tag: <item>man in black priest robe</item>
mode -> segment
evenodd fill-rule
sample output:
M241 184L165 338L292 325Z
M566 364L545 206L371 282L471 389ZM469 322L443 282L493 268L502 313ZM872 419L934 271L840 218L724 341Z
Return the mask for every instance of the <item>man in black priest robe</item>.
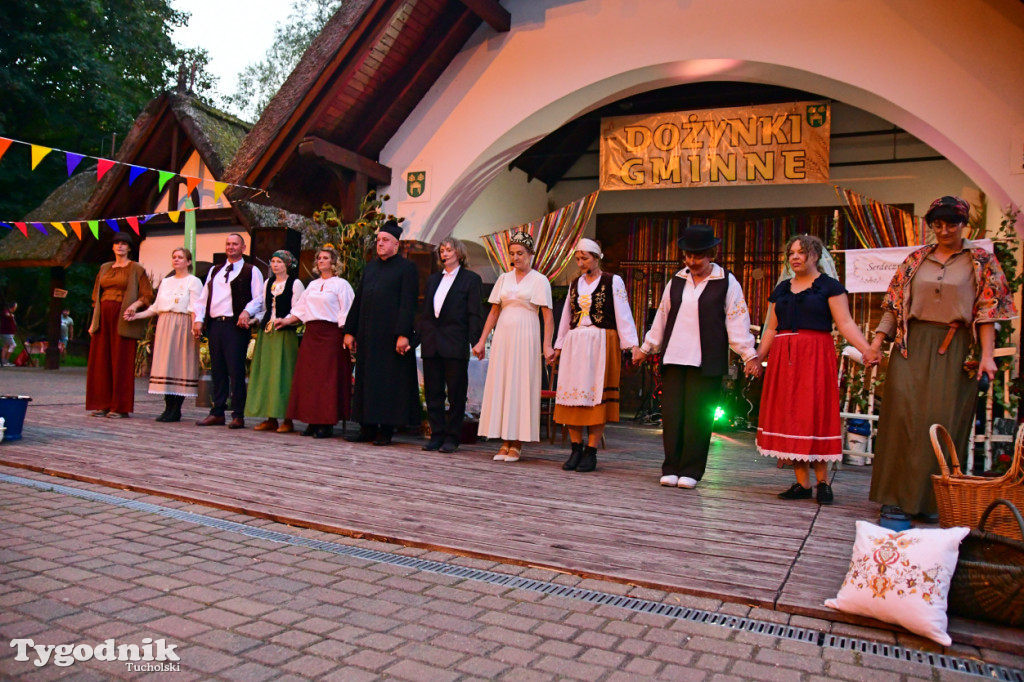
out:
M345 346L356 355L355 391L352 416L360 425L359 433L346 439L352 442L369 442L379 446L390 445L395 428L420 424L421 414L415 353L411 343L413 334L418 295L418 275L416 265L398 254L402 229L395 221L389 221L381 227L376 240L377 257L366 265L345 325Z

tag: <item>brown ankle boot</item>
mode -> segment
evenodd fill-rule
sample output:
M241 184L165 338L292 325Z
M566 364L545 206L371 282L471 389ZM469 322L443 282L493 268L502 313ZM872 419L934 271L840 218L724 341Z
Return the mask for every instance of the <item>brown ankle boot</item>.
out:
M277 428L277 433L290 433L294 431L293 421L290 419L284 419L280 427Z
M256 426L254 429L256 431L265 431L276 430L278 427L278 422L276 418L269 418Z

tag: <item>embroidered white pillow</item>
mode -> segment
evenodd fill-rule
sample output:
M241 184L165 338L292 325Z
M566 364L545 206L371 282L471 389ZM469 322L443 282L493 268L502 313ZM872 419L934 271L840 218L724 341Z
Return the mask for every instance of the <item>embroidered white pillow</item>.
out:
M836 597L825 602L828 607L849 613L866 616L897 625L946 646L953 643L947 633L947 597L958 556L960 543L971 531L965 527L942 529L913 529L901 532L892 531L865 521L856 521L857 531L849 570Z

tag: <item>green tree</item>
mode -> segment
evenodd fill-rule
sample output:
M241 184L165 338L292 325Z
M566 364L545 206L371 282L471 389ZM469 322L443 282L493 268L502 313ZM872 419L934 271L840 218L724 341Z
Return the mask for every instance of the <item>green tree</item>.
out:
M6 0L0 3L0 130L0 135L28 142L90 154L110 154L111 134L124 135L147 102L176 78L179 53L169 36L174 27L187 24L188 15L173 9L169 0ZM52 154L33 172L29 169L27 148L14 144L0 164L0 220L18 219L36 206L66 178L63 155Z
M341 5L343 0L293 0L291 12L285 22L276 24L274 42L261 61L247 65L239 75L235 93L224 98L224 105L243 119L255 121L291 73L308 47Z

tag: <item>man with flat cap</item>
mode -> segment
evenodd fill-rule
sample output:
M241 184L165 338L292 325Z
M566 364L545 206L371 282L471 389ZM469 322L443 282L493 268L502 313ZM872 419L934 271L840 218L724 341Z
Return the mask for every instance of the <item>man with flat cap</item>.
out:
M372 442L378 446L390 445L395 427L416 425L420 424L420 405L415 354L412 343L418 295L418 274L415 265L399 254L401 228L396 221L390 220L381 227L376 239L377 257L366 265L345 325L344 346L356 354L355 392L352 411L353 419L361 424L358 434L346 439L352 442Z

